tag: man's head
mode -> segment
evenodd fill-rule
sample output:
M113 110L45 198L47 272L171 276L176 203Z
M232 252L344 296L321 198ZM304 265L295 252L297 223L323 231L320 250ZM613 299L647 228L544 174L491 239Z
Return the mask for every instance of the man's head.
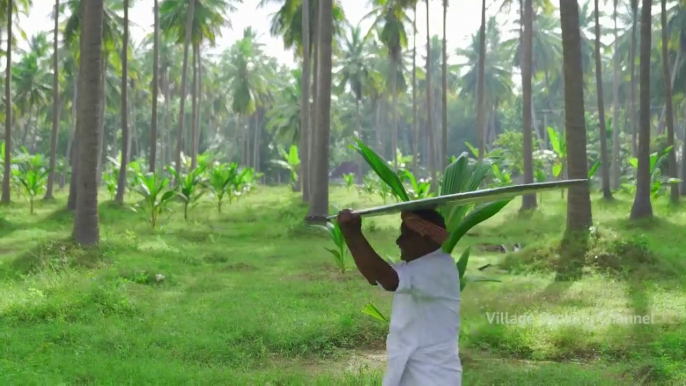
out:
M396 242L401 251L401 259L407 261L413 260L439 249L448 235L444 219L437 211L430 209L422 209L411 211L403 212L401 216L403 220L401 227L401 232Z

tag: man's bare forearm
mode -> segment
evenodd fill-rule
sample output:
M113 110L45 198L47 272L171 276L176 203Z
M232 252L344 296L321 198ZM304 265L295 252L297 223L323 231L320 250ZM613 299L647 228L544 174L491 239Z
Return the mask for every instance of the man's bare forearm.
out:
M392 291L396 289L398 285L398 276L394 269L376 253L362 233L359 230L354 232L345 232L344 235L348 247L359 270L369 283L375 285L379 283L386 289Z

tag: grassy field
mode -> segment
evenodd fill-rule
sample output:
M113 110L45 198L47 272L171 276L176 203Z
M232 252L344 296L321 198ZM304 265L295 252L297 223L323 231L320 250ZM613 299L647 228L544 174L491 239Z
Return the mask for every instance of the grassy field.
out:
M28 215L28 204L20 202L0 211L0 385L115 384L378 385L383 375L386 326L359 312L370 300L388 315L392 296L366 284L349 259L347 273L339 274L324 247L330 247L327 236L301 224L306 209L288 189L262 187L218 214L212 203L203 203L191 212L189 221L184 223L180 206L160 220L160 227L154 232L141 214L106 202L108 196L102 193L100 211L102 245L97 250L81 251L69 242L73 216L65 208L64 194L54 202L39 202L34 215ZM686 210L669 208L664 198L655 205L657 220L637 225L627 222L631 202L627 196L607 205L594 198L594 229L583 280L575 282L555 282L553 269L558 252L554 247L564 228L566 207L556 191L545 196L540 210L526 219L518 216L519 199L513 202L498 216L473 230L458 246L455 255L468 246L474 246L469 271L501 279L503 283L472 283L463 291L460 345L465 385L638 385L686 385L686 291L684 287ZM392 217L365 221L364 228L373 245L384 255L395 255L398 220ZM356 207L379 203L335 187L331 203ZM493 312L506 316L525 315L533 323L507 324L488 321ZM519 253L504 254L479 247L485 244L504 244L510 248L517 242L525 248ZM622 317L635 315L652 317L649 324L627 323ZM476 268L488 263L499 265L479 273Z

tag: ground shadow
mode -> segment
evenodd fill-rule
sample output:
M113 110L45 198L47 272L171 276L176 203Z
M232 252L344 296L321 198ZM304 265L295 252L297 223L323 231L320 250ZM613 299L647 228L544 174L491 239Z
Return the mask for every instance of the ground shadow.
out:
M13 223L4 218L0 218L0 237L4 237L9 235L17 229L17 226Z

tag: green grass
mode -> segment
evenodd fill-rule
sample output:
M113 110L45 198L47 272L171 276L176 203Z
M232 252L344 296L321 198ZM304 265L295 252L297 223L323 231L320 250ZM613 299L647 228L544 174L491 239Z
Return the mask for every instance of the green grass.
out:
M28 385L61 384L178 384L363 385L380 384L383 375L386 326L359 312L369 300L389 315L392 296L368 285L356 271L349 257L346 275L339 274L325 247L331 247L327 235L301 224L307 209L288 188L259 187L257 192L225 208L220 216L211 201L194 208L186 224L179 204L172 214L163 216L155 232L140 213L105 202L109 195L101 194L101 246L85 251L71 245L72 214L64 210L66 196L60 194L55 202L37 202L35 215L28 215L28 203L18 202L0 212L0 383ZM468 246L474 246L469 271L498 278L503 282L469 284L463 293L460 345L466 385L555 385L680 384L686 383L686 298L683 251L686 243L681 231L686 225L686 211L669 207L663 199L655 205L657 220L635 226L627 221L631 201L627 196L609 204L593 199L595 228L583 279L575 282L554 282L554 269L566 216L565 203L556 192L545 195L540 211L525 219L518 215L519 200L515 200L501 214L475 229L458 246L455 256ZM363 224L370 240L383 256L396 254L397 217L373 218ZM492 324L488 321L487 312L536 315L535 325ZM334 187L332 204L359 207L380 203ZM608 318L635 315L653 315L654 324L584 323L603 314ZM507 255L481 250L480 244L523 244L524 251ZM477 268L488 262L497 266L478 273Z

